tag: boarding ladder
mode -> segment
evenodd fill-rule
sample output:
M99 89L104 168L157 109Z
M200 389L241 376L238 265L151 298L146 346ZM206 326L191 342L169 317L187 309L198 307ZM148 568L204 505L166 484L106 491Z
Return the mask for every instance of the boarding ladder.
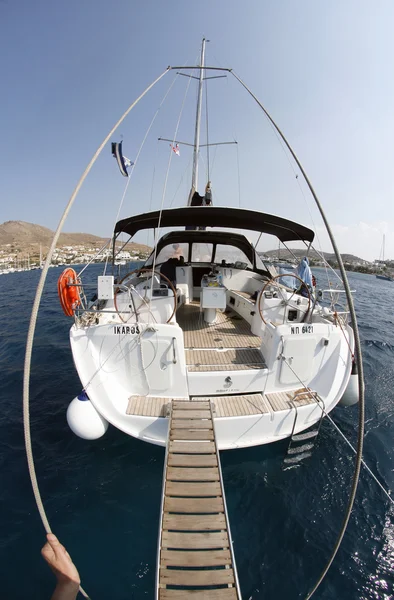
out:
M177 600L189 598L195 600L241 600L225 498L219 453L217 447L211 400L193 400L181 401L173 400L169 408L169 428L164 469L156 580L156 600Z
M309 389L304 390L300 390L294 397L291 403L295 411L295 414L289 443L283 463L283 468L287 468L290 466L299 466L305 459L310 457L316 444L324 414L324 404L316 392ZM322 408L320 417L317 423L300 433L295 433L298 416L298 412L296 400L302 399L302 396L312 396L318 405Z

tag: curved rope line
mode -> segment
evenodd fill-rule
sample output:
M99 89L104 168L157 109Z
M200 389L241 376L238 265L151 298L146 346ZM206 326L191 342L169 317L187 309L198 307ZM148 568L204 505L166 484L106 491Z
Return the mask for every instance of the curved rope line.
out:
M51 529L42 500L38 485L34 462L31 439L30 423L29 392L32 350L39 307L47 275L51 262L52 257L62 228L78 193L90 171L104 147L108 142L113 134L126 117L135 106L145 95L170 69L169 66L160 76L156 78L132 104L128 108L110 131L96 151L77 184L67 204L54 235L41 275L37 288L32 310L26 344L26 349L24 365L23 392L23 420L26 455L28 464L29 473L36 504L44 527L47 533L51 533ZM79 590L85 598L90 598L81 586Z
M231 70L230 72L258 104L285 144L301 172L316 204L324 223L334 251L338 264L346 294L354 332L355 350L355 357L358 369L359 399L359 409L358 430L357 451L353 477L349 499L344 518L333 550L318 580L312 589L307 595L305 600L310 600L322 582L330 567L337 553L340 546L348 524L356 495L362 460L363 440L365 416L364 383L361 345L353 299L341 255L340 254L332 231L324 211L315 191L295 152L278 126L263 105L240 78Z

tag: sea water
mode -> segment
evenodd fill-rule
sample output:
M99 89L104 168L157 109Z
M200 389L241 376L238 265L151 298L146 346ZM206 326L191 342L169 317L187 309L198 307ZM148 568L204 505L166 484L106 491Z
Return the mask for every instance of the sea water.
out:
M76 438L68 428L65 417L68 403L81 389L69 349L68 332L73 321L62 314L55 287L61 269L49 269L35 336L30 387L32 440L38 479L51 526L73 557L92 600L154 599L156 558L164 449L131 438L111 427L102 439L89 442ZM297 469L281 470L287 442L242 450L222 452L221 457L232 535L243 599L292 600L304 598L321 572L336 540L348 500L354 462L353 453L326 419L312 457ZM31 490L24 448L22 420L22 377L26 336L32 303L40 272L34 271L0 276L0 436L1 483L0 600L49 600L55 579L39 553L45 539ZM362 340L366 389L365 460L385 487L394 491L394 323L393 306L394 284L368 275L348 273L351 285L356 291L356 306ZM315 595L315 599L378 600L394 598L394 515L392 505L363 469L355 505L342 546L322 586ZM355 446L356 442L357 406L337 409L331 415ZM88 272L92 283L103 267L94 265ZM316 271L318 283L324 287L324 271Z

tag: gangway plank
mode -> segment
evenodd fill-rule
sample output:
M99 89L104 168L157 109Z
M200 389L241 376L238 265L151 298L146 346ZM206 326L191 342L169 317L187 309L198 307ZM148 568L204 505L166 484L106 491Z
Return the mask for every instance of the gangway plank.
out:
M164 469L156 584L156 600L175 600L189 598L195 600L241 600L225 498L219 453L217 447L211 401L207 400L198 404L193 399L182 401L172 401Z

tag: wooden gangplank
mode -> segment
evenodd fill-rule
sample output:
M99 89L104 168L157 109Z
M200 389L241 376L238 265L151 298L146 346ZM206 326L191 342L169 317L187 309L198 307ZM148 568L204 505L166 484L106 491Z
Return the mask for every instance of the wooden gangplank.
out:
M174 401L171 406L171 411L163 481L162 508L160 527L156 584L156 600L177 600L190 598L190 600L241 600L225 500L223 484L210 400L198 401Z

